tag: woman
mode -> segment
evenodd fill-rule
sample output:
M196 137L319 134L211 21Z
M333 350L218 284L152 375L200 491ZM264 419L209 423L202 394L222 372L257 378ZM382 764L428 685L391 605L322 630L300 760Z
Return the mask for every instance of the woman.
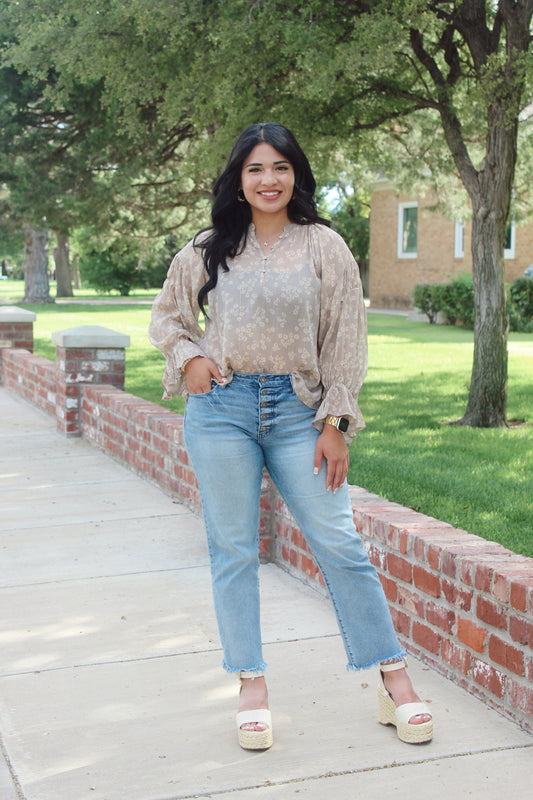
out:
M394 724L402 741L419 742L432 739L432 718L412 688L379 580L363 549L354 525L346 480L349 461L348 444L364 423L356 400L367 370L366 319L358 267L343 240L318 216L313 197L316 185L307 159L291 132L277 123L250 125L236 141L225 169L214 185L212 224L175 256L162 291L154 302L149 339L165 354L164 399L177 392L187 397L184 425L185 444L200 488L211 566L214 602L227 671L238 673L242 683L237 721L239 743L246 749L266 749L273 741L261 643L258 576L259 501L262 473L265 466L313 551L331 595L351 670L382 665L378 694L380 723ZM207 303L205 333L197 319Z

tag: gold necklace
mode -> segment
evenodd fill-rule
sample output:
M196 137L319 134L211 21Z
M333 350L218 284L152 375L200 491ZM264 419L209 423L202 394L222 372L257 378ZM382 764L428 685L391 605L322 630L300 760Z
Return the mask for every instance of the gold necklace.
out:
M264 247L271 247L274 243L276 241L280 238L283 232L282 230L280 233L266 239L262 239L262 243Z

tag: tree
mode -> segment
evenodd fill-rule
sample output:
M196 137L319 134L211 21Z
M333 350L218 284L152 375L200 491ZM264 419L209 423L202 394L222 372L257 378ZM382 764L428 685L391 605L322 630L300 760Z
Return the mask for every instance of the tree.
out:
M138 167L136 192L130 194L132 174L120 169L100 182L109 197L113 184L130 187L124 194L134 212L120 201L112 224L146 236L154 226L163 235L188 219L188 210L200 206L206 194L206 176L217 172L236 134L248 123L277 118L293 129L312 157L319 176L327 174L328 157L340 147L352 160L360 159L364 142L367 162L374 156L374 168L387 162L375 145L384 131L408 150L417 143L417 155L432 167L438 152L439 169L458 174L470 198L473 213L472 244L475 303L474 357L468 405L461 423L476 426L506 425L507 371L507 316L503 266L503 249L517 159L517 132L520 113L531 97L530 34L533 0L309 0L288 4L283 0L162 0L154 6L139 0L110 0L82 7L77 0L51 0L45 5L3 0L17 33L16 42L5 50L14 69L47 83L45 96L57 108L66 107L75 87L98 87L99 107L116 122L116 130L136 143L147 158ZM174 202L170 224L164 228L162 206ZM115 162L123 166L136 162L123 157Z
M358 132L388 128L393 135L401 138L404 121L416 113L425 123L438 122L454 168L468 193L472 207L472 245L475 304L474 357L468 405L460 424L487 427L506 425L508 320L503 264L503 251L517 156L517 134L520 111L531 97L530 35L533 0L469 0L422 2L418 0L334 0L285 6L276 2L255 3L250 9L249 29L235 28L242 40L227 45L241 53L244 40L254 41L253 58L257 70L277 87L278 101L271 108L282 110L285 120L294 120L295 129L312 130L315 142L336 136L349 143ZM273 47L279 57L273 63Z
M146 45L143 34L135 31L127 22L128 4L112 3L112 16L119 29L114 32L121 41L115 52L117 73L110 66L113 50L108 44L101 49L101 62L92 69L85 64L82 75L78 76L76 47L83 51L87 21L92 32L93 11L76 13L78 2L50 3L47 9L7 1L0 10L4 38L0 45L0 180L9 190L9 203L14 216L25 219L31 225L44 223L56 233L58 245L55 251L59 296L72 296L67 244L69 235L78 225L91 226L96 231L111 230L128 238L160 237L188 222L193 203L205 201L206 190L194 167L187 169L188 143L196 132L189 120L188 104L179 119L158 118L159 83L154 95L139 98L140 78L131 84L131 91L119 93L120 101L107 91L106 82L112 74L117 85L123 85L123 54ZM107 15L95 18L103 23L93 42L107 40ZM98 48L93 45L86 57L93 59ZM30 270L27 279L36 280L35 270ZM145 9L137 8L142 17Z

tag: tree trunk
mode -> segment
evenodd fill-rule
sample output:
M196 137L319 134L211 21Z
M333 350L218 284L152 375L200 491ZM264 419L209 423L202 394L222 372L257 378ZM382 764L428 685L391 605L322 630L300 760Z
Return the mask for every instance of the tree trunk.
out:
M57 286L56 297L73 297L73 292L69 259L69 245L68 236L56 231L57 246L53 252L56 270L56 278Z
M509 326L504 266L504 249L506 225L509 216L517 153L517 125L520 92L517 93L514 116L509 114L509 98L496 95L488 108L486 154L474 180L466 183L472 203L472 248L475 321L474 322L474 360L467 409L459 424L477 427L506 427L507 383L507 367L508 363L507 344Z
M74 284L74 288L80 290L82 287L80 274L79 267L79 256L77 253L71 263L71 274L72 280Z
M504 267L504 248L506 224L509 216L517 153L518 118L522 93L525 82L525 58L529 48L529 29L533 8L532 0L520 0L520 2L500 2L498 9L504 20L506 35L506 60L496 72L487 71L488 80L484 88L488 95L486 153L477 173L464 157L465 145L453 137L454 131L450 129L452 146L456 163L472 203L472 245L475 318L474 327L474 358L467 410L459 424L477 427L506 427L507 383L508 366L507 343L509 327ZM488 41L477 25L470 29L470 45L482 76L492 54L485 48ZM469 4L465 2L461 11L467 16Z
M459 424L475 427L506 427L507 383L507 342L509 326L504 271L503 249L506 219L497 219L484 208L475 208L473 212L472 231L472 243L475 321L474 326L474 354L469 397L466 411Z
M369 288L370 268L369 259L360 257L357 262L359 267L360 275L362 284L363 292L364 297L369 297Z
M25 293L23 303L54 303L49 293L48 260L48 231L40 230L28 225L25 229L24 236L24 266Z

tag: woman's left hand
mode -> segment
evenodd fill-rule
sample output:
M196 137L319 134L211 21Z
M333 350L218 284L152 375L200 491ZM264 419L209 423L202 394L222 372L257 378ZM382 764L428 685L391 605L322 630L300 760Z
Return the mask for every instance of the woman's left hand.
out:
M325 423L324 428L317 440L315 451L314 470L316 474L320 471L324 457L327 463L327 469L326 486L327 490L332 489L335 494L337 489L342 487L347 476L349 461L349 450L342 433L333 426Z

